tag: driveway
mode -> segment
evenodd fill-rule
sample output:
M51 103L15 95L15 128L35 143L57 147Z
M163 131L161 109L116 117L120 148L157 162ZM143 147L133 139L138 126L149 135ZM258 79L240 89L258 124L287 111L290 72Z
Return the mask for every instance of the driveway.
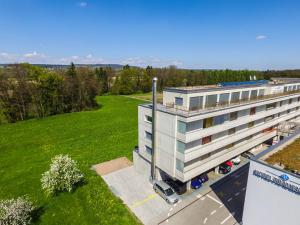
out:
M151 184L147 178L137 172L136 171L133 166L131 166L108 174L107 174L102 177L108 185L112 192L117 196L121 198L124 202L145 225L152 224L155 219L159 215L163 212L168 212L171 206L167 204L164 200L155 193Z

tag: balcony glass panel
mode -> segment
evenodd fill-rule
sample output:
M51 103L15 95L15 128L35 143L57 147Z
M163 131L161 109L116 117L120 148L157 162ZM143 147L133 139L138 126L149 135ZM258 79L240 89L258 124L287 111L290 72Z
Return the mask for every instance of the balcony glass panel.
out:
M191 97L190 100L190 106L189 104L190 110L195 110L202 109L203 107L203 96L198 96L196 97Z
M180 133L185 134L186 132L186 123L181 121L178 121L177 127L177 131Z

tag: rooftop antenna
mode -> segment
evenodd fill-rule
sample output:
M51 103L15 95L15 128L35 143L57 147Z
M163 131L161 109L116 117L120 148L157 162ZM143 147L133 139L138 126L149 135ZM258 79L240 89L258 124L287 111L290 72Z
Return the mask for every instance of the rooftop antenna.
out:
M153 182L156 178L156 117L157 101L157 97L156 93L157 89L157 79L158 78L154 77L152 83L152 149L151 168L151 178Z

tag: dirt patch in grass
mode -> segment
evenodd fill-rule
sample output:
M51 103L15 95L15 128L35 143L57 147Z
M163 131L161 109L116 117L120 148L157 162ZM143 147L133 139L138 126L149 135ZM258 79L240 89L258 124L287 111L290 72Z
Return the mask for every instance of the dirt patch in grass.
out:
M116 171L127 167L132 166L132 162L125 157L121 157L119 158L102 163L98 164L97 164L92 167L97 173L98 174L102 176Z

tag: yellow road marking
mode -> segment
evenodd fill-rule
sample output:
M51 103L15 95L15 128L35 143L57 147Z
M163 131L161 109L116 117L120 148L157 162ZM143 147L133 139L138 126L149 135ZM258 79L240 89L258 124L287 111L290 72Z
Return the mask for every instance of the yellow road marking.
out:
M141 205L154 198L157 197L157 194L152 194L150 195L146 198L140 201L136 201L132 206L134 208L135 208Z

